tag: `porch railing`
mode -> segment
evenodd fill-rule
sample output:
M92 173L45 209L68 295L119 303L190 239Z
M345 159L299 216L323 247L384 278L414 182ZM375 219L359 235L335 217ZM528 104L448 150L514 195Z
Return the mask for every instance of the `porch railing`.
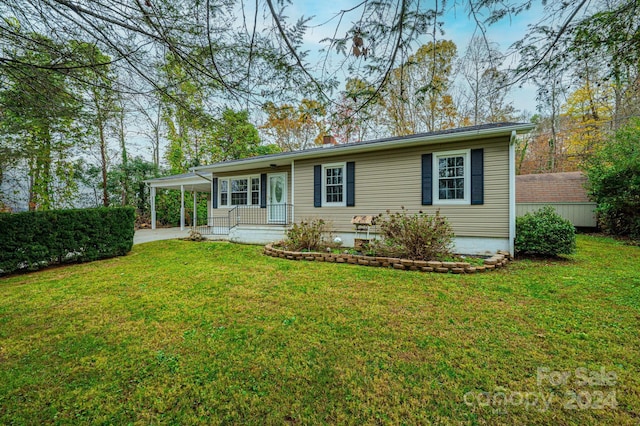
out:
M197 224L194 228L194 230L202 235L228 235L231 229L230 220L230 216L220 216L216 217L202 218L198 217Z
M236 227L242 225L281 226L291 224L293 215L293 205L289 204L275 204L273 205L267 205L265 209L258 206L236 206L226 211L220 211L220 213L208 218L198 218L198 223L196 227L196 231L203 235L228 235L231 230Z

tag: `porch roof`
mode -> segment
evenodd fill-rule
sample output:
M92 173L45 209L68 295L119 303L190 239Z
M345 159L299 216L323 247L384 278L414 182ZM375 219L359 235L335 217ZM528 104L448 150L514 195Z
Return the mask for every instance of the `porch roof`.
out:
M175 189L180 190L183 186L185 191L207 192L211 192L211 172L190 172L188 173L180 174L146 180L144 182L153 188L168 189Z

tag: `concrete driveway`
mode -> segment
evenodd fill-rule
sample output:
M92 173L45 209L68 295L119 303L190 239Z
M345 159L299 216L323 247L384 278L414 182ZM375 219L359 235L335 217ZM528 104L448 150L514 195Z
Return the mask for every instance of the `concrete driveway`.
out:
M177 228L158 228L154 230L150 229L141 229L136 231L134 235L134 245L153 241L173 239L182 238L186 238L189 234L190 228L186 228L182 232L179 227Z

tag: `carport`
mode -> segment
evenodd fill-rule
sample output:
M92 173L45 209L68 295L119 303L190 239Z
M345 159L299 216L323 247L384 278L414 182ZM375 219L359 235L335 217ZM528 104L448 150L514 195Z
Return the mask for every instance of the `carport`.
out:
M167 189L180 190L181 195L180 210L180 229L185 230L185 192L191 192L193 197L193 207L194 215L192 219L193 223L197 223L197 193L203 193L212 194L212 180L211 173L203 173L191 172L189 173L181 174L147 180L145 182L150 188L150 195L151 215L152 229L156 229L156 193L157 189ZM208 198L210 203L211 198L209 194ZM208 207L207 211L211 210Z

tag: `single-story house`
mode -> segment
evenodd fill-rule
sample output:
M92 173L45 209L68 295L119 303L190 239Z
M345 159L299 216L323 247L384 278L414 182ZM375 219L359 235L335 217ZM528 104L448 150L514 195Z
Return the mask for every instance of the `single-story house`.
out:
M223 238L238 242L265 243L283 239L290 224L309 218L321 218L330 223L335 235L341 237L346 247L354 244L355 230L352 220L355 215L377 215L387 210L398 211L403 207L411 212L440 213L448 218L455 234L455 252L473 254L494 253L499 250L513 252L516 210L515 141L517 135L530 131L534 125L522 123L496 123L346 144L325 143L323 147L222 162L193 168L191 173L150 180L152 221L155 227L155 193L157 188L179 189L182 195L181 226L185 224L184 205L185 191L193 193L194 201L198 192L208 193L209 218L197 218L198 229L206 233L221 234Z
M595 211L597 204L589 199L586 188L587 178L581 171L569 172L520 175L516 176L516 194L517 216L521 216L529 212L533 212L546 205L550 205L554 207L558 214L571 221L575 227L593 228L597 227L597 221Z

